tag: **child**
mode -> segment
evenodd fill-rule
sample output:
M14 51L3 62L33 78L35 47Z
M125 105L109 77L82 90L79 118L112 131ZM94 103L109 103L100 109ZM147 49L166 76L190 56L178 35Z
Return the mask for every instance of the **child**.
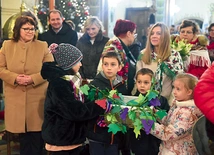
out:
M155 128L150 133L163 141L161 143L159 155L178 155L176 154L183 155L193 155L197 154L197 152L193 142L192 136L191 134L192 128L194 124L202 114L201 114L200 110L196 107L193 99L193 95L194 89L198 81L196 77L190 74L186 73L181 73L176 76L174 81L173 84L174 88L173 89L173 94L175 99L169 111L167 116L163 118L162 123L162 124L155 123Z
M50 52L54 55L56 63L54 62L50 62L44 63L41 72L42 77L50 82L49 83L45 102L44 113L44 122L42 128L42 134L43 138L46 143L45 147L48 151L52 151L52 155L79 155L80 150L82 145L86 139L86 121L104 113L106 105L101 105L99 100L83 104L84 100L83 94L79 88L81 83L81 78L78 72L81 65L82 53L75 47L69 44L50 44Z
M143 131L141 131L140 135L136 140L135 133L132 131L130 131L130 144L132 152L136 154L134 155L142 155L148 153L151 155L157 155L159 151L159 146L161 142L162 141L152 135L148 135ZM142 95L146 95L148 90L150 90L152 86L153 83L152 82L154 78L154 74L153 71L147 68L143 68L139 70L136 75L136 86L138 91L136 95L139 95L140 92ZM161 105L158 107L167 111L169 110L169 106L168 102L166 98L162 96L159 96L159 98Z
M87 136L89 140L89 144L90 154L93 155L118 155L118 148L119 138L124 138L123 136L121 137L120 134L113 135L113 134L108 132L108 130L107 126L104 121L102 116L102 118L97 118L88 123L88 132ZM121 70L122 66L121 65L121 61L119 55L115 52L109 52L111 51L104 53L106 54L102 56L102 67L103 71L100 72L94 79L90 84L100 89L101 90L110 90L117 89L117 91L123 94L127 94L127 89L125 84L123 78L117 75L117 72Z

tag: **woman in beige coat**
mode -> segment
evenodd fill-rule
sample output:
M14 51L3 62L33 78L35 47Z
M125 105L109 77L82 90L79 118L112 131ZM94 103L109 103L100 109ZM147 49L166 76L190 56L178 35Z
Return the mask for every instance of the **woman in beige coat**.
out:
M31 17L23 16L17 18L13 31L13 39L4 42L0 52L0 77L4 82L5 108L5 127L7 131L14 133L19 133L20 137L20 155L25 155L29 154L34 155L42 155L43 142L41 136L41 127L43 122L44 104L45 97L47 86L47 82L41 77L40 72L43 62L49 61L53 61L53 56L49 53L47 43L39 41L35 39L35 31L36 25L34 21Z

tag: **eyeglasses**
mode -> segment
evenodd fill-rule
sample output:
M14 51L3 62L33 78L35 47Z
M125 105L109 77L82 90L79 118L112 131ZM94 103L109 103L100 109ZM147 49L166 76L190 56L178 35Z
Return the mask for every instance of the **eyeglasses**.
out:
M190 31L180 31L180 33L184 34L184 33L188 34L192 34L194 32Z
M134 38L137 38L137 33L135 33L134 36Z
M35 32L35 28L20 28L22 29L27 33L31 32Z

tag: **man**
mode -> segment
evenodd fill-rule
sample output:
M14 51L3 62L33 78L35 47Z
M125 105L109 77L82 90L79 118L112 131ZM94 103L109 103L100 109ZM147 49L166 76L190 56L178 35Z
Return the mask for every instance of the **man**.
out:
M58 10L51 10L49 13L48 17L49 25L49 29L48 31L43 33L44 34L39 34L38 39L44 41L46 41L48 44L48 46L53 43L59 44L62 43L68 43L72 45L76 46L77 39L78 39L76 31L72 30L71 26L67 23L65 22L61 12Z

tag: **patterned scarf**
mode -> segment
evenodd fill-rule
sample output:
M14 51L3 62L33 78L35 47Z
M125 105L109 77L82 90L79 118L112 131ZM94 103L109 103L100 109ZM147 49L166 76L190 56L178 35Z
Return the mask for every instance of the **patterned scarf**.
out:
M83 102L84 102L84 97L83 93L80 88L81 82L82 84L82 79L80 74L78 73L80 72L76 73L76 75L66 75L62 77L63 79L70 82L73 88L74 92L75 99L80 101Z
M169 77L169 78L173 80L173 79L178 72L183 72L183 63L181 58L178 52L174 51L172 51L171 56L166 60L162 62L159 60L157 60L157 56L155 52L152 52L152 60L154 61L158 61L158 65L157 69L155 73L156 83L155 89L160 92L162 91L163 79L164 74Z

